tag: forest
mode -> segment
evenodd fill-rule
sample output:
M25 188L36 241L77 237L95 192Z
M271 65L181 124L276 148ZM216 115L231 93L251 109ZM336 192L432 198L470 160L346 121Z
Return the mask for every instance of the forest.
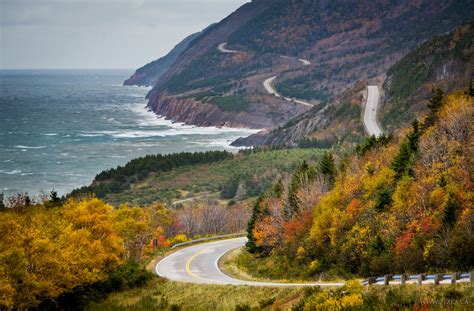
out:
M232 154L225 151L210 151L208 152L200 152L190 153L186 152L174 154L164 155L159 154L153 155L149 155L132 160L125 165L103 171L96 176L92 185L80 188L71 192L70 196L74 197L79 195L93 193L99 197L103 197L108 193L117 193L126 189L134 182L138 182L146 178L149 174L170 171L179 167L216 162L232 158Z
M133 207L124 204L116 208L94 197L60 199L53 190L50 197L40 202L33 201L24 193L6 199L6 204L0 204L0 281L0 309L5 308L25 309L37 307L41 309L81 309L90 303L104 298L112 292L140 286L151 280L152 274L144 268L144 264L153 258L169 250L172 245L193 238L219 234L243 232L251 212L247 204L234 204L230 206L223 206L211 201L203 205L195 205L171 210L160 204L153 204L142 207ZM154 239L158 242L155 249L152 242Z
M370 276L391 273L413 273L470 269L474 266L474 186L472 178L473 164L473 87L446 95L440 89L434 90L429 105L430 113L424 118L413 122L412 127L390 137L369 138L355 149L354 154L346 156L334 155L327 153L317 165L302 164L290 178L281 179L255 203L249 224L247 250L253 254L252 259L260 262L260 276L284 277L319 279L358 276Z

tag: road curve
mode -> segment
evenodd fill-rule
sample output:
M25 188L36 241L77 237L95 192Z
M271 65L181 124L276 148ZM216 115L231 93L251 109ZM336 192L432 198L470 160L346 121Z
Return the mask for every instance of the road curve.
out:
M365 106L364 116L363 121L364 119L364 125L367 132L370 136L374 136L378 137L384 134L383 133L377 121L377 113L378 105L380 100L380 96L378 86L368 86L368 91L367 102Z
M233 53L231 54L239 53L239 51L234 50L230 50L226 48L227 42L225 42L218 45L218 50L223 53Z
M263 85L266 91L271 95L273 95L278 98L282 98L287 101L292 102L309 107L313 107L313 105L307 102L287 97L282 97L275 89L272 85L272 83L278 76L273 76L263 81ZM239 53L241 52L234 50L230 50L226 48L227 42L223 42L218 45L218 50L223 53L228 53L232 54ZM307 66L312 65L310 61L304 59L291 57L282 55L281 58L288 59L293 59L297 60L302 63L303 66Z
M263 81L263 85L265 89L269 94L274 96L278 98L282 98L287 101L296 103L310 107L313 107L313 105L309 103L299 100L287 97L282 97L272 85L273 81L277 78L277 76L273 76Z
M200 244L181 249L165 257L156 265L155 270L159 276L175 281L191 283L206 284L235 285L263 286L276 287L313 286L341 286L345 283L284 283L262 282L240 280L231 277L225 274L219 269L218 262L221 257L229 251L244 246L247 238L233 238L235 239L222 240Z

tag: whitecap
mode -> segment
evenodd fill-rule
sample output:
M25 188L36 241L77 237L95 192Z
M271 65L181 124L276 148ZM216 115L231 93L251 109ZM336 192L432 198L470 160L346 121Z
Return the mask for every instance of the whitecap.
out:
M14 170L10 171L0 170L0 174L1 173L9 175L13 175L20 174L23 172L20 170Z
M48 147L46 146L29 146L21 145L17 145L13 147L16 147L14 148L23 149L42 149Z
M41 135L48 136L57 136L60 134L56 133L45 133Z
M105 135L101 133L82 133L77 136L86 137L101 137Z
M14 148L21 149L42 149L48 147L46 146L29 146L21 145L17 145L13 147L16 147Z

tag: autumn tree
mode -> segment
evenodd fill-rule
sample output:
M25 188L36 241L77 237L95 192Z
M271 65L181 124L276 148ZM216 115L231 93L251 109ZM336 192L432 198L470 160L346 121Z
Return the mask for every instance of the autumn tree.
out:
M125 259L140 262L144 248L155 237L162 231L164 226L169 223L168 213L163 205L152 205L144 208L130 207L126 205L121 205L114 216L114 225L117 231L123 239L126 251L125 255Z

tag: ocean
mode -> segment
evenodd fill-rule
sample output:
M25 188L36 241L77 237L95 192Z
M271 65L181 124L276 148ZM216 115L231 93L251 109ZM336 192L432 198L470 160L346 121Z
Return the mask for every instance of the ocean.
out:
M125 164L131 159L149 154L164 154L188 151L226 150L237 151L229 145L236 138L253 134L255 130L189 126L169 121L159 117L146 109L148 88L128 86L122 86L122 82L133 72L126 70L42 70L12 71L2 70L0 74L0 191L7 196L20 192L26 192L33 196L55 190L62 195L78 187L90 184L96 174L103 170Z

